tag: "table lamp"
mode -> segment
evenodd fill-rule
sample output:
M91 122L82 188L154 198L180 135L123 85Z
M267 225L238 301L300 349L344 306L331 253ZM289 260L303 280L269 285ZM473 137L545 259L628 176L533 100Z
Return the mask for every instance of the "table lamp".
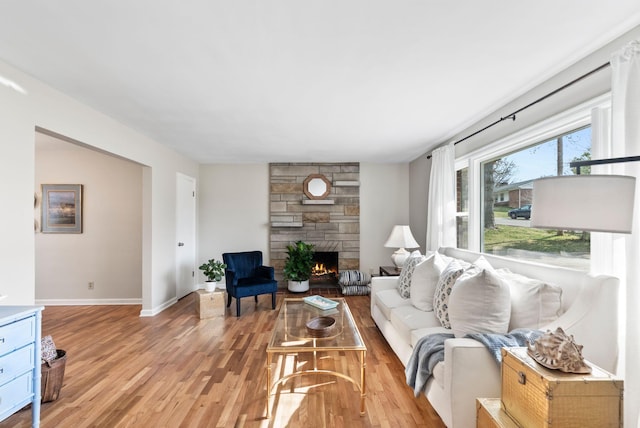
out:
M395 225L389 237L383 247L392 248L398 248L391 257L394 264L397 268L401 268L410 254L405 248L418 248L419 245L412 235L409 225Z

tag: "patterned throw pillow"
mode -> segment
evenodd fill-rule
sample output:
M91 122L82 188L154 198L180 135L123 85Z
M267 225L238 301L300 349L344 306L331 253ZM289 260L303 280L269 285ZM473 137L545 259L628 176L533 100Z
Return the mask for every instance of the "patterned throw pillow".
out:
M341 291L343 295L357 296L370 295L370 285L341 285Z
M41 338L41 356L42 362L49 362L57 358L57 353L55 345L52 336L48 335Z
M456 281L464 272L464 267L457 260L453 260L441 273L435 291L433 305L435 314L442 326L449 329L451 328L448 311L448 303L451 292Z
M411 279L416 265L426 259L420 254L415 255L411 254L413 255L407 259L401 271L398 282L398 291L402 298L406 299L410 298L410 293Z
M339 281L338 281L341 286L361 286L369 284L371 280L371 275L367 273L356 270L348 270L344 271L341 271L339 275Z

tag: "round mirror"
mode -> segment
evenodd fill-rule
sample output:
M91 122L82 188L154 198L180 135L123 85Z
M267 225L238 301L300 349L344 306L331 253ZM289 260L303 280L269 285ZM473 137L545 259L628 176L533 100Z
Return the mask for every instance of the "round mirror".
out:
M303 190L306 196L311 199L324 199L329 193L331 189L331 184L325 176L321 174L311 174L305 179L304 183Z

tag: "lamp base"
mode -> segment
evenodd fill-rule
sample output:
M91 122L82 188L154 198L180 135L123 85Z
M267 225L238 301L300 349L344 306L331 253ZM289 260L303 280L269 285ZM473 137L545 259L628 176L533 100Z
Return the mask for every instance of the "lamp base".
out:
M400 248L394 252L391 257L393 262L396 267L396 268L401 269L404 265L410 254L408 251L403 248Z

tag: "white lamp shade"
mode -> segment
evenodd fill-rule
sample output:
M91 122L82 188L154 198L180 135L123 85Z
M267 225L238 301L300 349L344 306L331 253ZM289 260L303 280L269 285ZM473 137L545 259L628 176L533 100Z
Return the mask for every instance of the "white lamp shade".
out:
M395 225L390 235L384 245L384 247L395 248L418 248L419 245L414 238L412 234L408 225Z
M533 192L531 222L531 226L537 228L624 233L630 233L632 228L635 187L635 177L612 175L575 175L570 176L546 177L533 181Z

